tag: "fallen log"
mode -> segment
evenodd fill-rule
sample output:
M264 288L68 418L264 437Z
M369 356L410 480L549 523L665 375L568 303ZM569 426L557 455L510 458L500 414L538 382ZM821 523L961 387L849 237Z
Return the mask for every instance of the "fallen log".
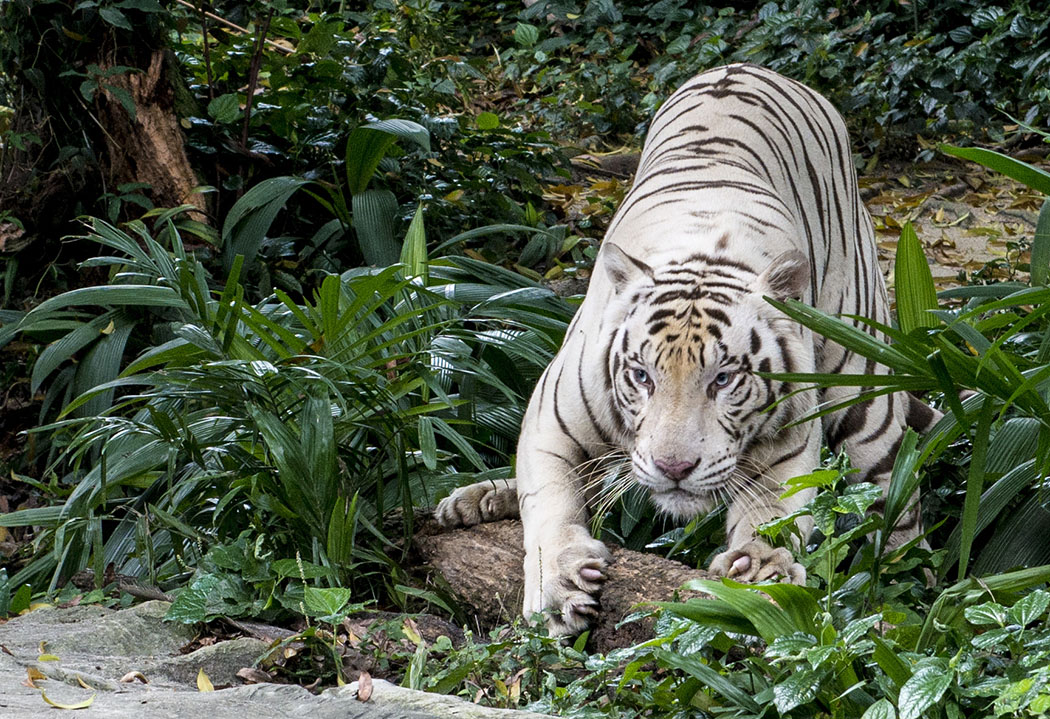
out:
M524 558L522 529L519 521L499 521L445 532L433 522L426 522L415 538L415 544L427 565L441 574L460 602L475 613L482 628L513 620L521 611L523 587L522 564ZM591 651L605 652L644 641L652 637L653 619L637 621L616 627L622 620L646 602L686 599L700 594L679 590L690 579L707 578L707 573L668 559L609 545L614 558L599 598L601 609L592 629L588 645Z

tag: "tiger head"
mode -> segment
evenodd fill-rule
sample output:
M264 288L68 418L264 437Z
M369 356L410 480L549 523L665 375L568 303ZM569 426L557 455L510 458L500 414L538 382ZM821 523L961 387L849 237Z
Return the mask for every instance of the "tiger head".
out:
M635 480L648 489L658 509L683 519L707 511L718 501L748 490L747 451L794 416L793 402L773 404L790 391L784 383L760 377L757 372L805 371L812 363L812 349L802 329L763 299L764 295L780 299L802 297L809 287L809 264L804 254L793 250L780 255L763 268L753 268L746 262L700 255L652 267L631 257L613 243L604 243L601 264L614 289L607 316L613 318L607 365L607 383L612 391L615 414L628 441Z

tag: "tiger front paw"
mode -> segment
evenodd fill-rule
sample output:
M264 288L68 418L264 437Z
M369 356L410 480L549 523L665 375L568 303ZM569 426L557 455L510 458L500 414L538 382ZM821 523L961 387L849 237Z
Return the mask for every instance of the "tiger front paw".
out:
M511 483L505 480L480 482L456 489L438 504L434 512L434 518L445 528L468 527L484 522L490 522L519 516L516 489Z
M532 572L526 571L526 586L523 613L528 619L541 610L545 613L547 626L551 636L573 636L583 632L598 613L600 608L597 596L606 578L606 570L611 560L611 553L603 543L588 536L560 550L554 550L555 561L539 561L539 577Z
M798 585L805 585L806 569L797 562L791 552L784 548L774 548L760 540L754 540L738 548L725 551L714 558L708 570L711 575L730 578L745 583L755 583L771 579Z

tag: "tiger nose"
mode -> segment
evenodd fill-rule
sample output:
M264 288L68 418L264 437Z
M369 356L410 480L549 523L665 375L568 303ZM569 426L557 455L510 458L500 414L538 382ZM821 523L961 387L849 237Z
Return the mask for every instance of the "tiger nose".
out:
M668 460L660 459L654 459L655 466L669 479L676 482L686 478L697 465L699 460L689 461L680 461L672 458Z

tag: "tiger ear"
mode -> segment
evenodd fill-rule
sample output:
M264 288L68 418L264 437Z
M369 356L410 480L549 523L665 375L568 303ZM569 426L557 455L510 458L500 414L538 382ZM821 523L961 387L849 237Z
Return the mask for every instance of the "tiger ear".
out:
M652 279L653 271L649 265L629 255L617 245L611 242L603 242L601 246L600 259L601 264L611 281L616 292L620 292L628 286L645 278Z
M796 250L790 250L777 256L757 279L757 287L760 294L779 300L802 298L810 282L810 270L808 260L804 254Z

